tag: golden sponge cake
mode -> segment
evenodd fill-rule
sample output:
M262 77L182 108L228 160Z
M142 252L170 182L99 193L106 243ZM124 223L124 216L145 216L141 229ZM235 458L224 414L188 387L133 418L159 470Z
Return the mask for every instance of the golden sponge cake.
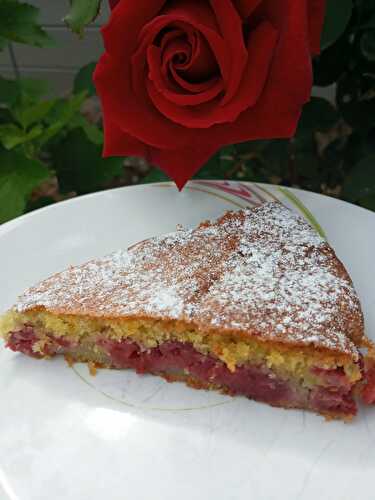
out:
M372 361L368 356L365 366L360 348L369 344L365 337L361 307L350 277L330 246L301 218L278 203L268 203L254 209L227 213L215 222L202 222L196 229L184 229L145 241L126 251L121 251L52 276L24 293L13 308L1 319L0 330L9 348L39 358L63 354L71 361L82 361L106 367L135 369L139 373L152 373L170 380L182 380L194 387L220 390L233 395L238 394L279 407L309 409L331 418L351 419L356 413L355 394L364 392L368 403L375 401Z

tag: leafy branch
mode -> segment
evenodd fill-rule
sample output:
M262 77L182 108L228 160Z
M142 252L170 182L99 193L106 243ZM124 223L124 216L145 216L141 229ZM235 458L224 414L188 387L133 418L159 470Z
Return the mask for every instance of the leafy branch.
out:
M54 45L54 42L48 34L38 23L39 9L26 3L23 3L18 0L1 0L0 5L0 50L6 46L8 42L14 42L32 45L40 47L49 47Z

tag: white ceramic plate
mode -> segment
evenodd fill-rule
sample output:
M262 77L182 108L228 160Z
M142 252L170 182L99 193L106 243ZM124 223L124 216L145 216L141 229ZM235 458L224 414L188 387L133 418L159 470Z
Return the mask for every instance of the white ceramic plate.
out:
M130 372L100 371L96 377L89 377L86 366L78 365L70 370L61 359L38 361L9 352L0 345L0 500L246 500L333 500L374 499L375 441L375 409L362 409L354 424L326 423L321 417L300 411L279 410L241 398L229 398L218 394L192 390L181 384L168 384L160 379L148 376L140 377ZM0 311L9 307L24 288L71 264L77 264L155 235L174 230L178 223L191 227L203 219L219 216L226 210L257 204L274 197L296 210L306 212L303 205L314 215L351 274L362 300L368 336L375 336L375 214L337 200L301 191L281 192L277 187L223 182L214 183L199 181L190 183L181 194L170 184L151 185L113 190L79 198L35 212L0 227L0 260L1 266Z

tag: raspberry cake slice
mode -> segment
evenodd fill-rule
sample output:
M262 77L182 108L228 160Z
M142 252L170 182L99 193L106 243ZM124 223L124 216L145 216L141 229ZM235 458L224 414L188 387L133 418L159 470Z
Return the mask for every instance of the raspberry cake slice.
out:
M278 203L268 203L254 209L227 213L215 222L204 222L193 230L182 230L142 242L131 248L54 275L24 293L13 308L1 319L0 330L9 348L37 358L47 358L61 353L70 361L82 361L97 366L121 369L130 368L138 372L163 376L169 381L183 381L196 388L217 389L233 395L240 395L278 407L309 409L331 418L351 419L357 412L355 396L360 394L367 403L375 402L375 373L371 354L364 359L360 347L373 348L365 337L361 307L350 277L330 246L301 218Z

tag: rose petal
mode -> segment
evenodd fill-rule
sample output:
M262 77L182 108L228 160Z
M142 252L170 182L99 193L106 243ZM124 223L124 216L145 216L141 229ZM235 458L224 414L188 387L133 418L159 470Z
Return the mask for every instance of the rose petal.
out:
M137 2L130 1L125 0L118 3L114 12L112 11L109 21L101 30L105 48L107 53L122 59L126 56L126 52L131 53L135 50L138 44L138 35L144 25L154 18L163 7L166 0L148 0L147 5L139 6Z
M167 149L182 147L189 143L190 137L194 131L187 132L185 128L178 126L161 115L150 103L145 89L138 95L134 94L131 85L131 76L130 65L123 65L121 61L104 54L97 65L94 75L94 79L97 90L102 102L104 114L110 116L112 122L117 124L123 130L143 141L149 145ZM148 78L145 73L144 78Z
M220 29L220 25L217 21L215 13L210 6L209 1L193 0L176 0L166 4L167 8L163 11L167 14L177 19L180 19L187 23L191 24L197 31L203 34L215 56L215 62L219 65L224 81L227 82L230 77L231 57L233 57L227 47L227 42L221 34ZM203 24L204 30L202 28Z
M168 58L166 54L162 55L160 63L161 67L160 71L165 80L167 86L173 87L174 83L176 88L180 88L180 92L184 90L190 93L201 93L211 88L218 79L218 77L214 77L202 82L189 82L179 75L178 70L183 71L187 69L194 64L197 58L199 57L201 44L197 41L190 44L192 52L191 56L191 60L185 63L177 64L178 63L171 64L171 58ZM193 40L198 37L195 36L189 37ZM171 81L170 75L174 78ZM161 47L163 50L163 42Z
M118 4L120 0L109 0L109 2L111 9L114 9L117 4Z
M197 23L201 23L215 32L219 32L219 26L216 20L215 14L212 10L207 0L172 0L174 1L166 2L161 15L167 15L177 19L182 18L193 25Z
M199 107L199 109L182 107L172 102L158 86L156 82L148 83L148 88L150 96L157 109L167 117L179 124L196 128L208 128L215 124L231 122L235 121L244 110L255 105L263 90L268 75L278 36L277 32L269 22L262 22L251 34L248 45L249 61L241 85L237 93L229 103L225 104L225 100L220 103L216 100Z
M223 89L223 83L220 77L213 77L205 82L199 83L191 83L183 79L178 73L173 66L170 70L173 76L173 78L180 87L186 90L191 93L201 93L206 91L210 89L214 85L219 81L221 89Z
M223 37L227 42L229 51L231 55L230 77L226 86L226 94L222 104L228 103L236 93L242 77L244 68L246 67L248 54L244 42L242 21L231 0L210 0L212 8L216 15L217 22L220 27Z
M326 9L326 0L309 0L308 4L309 20L309 28L310 42L311 54L316 55L320 53L320 46L322 30L324 22Z
M149 74L156 70L158 71L165 81L166 85L177 90L180 87L171 77L170 71L173 66L178 65L175 59L179 56L185 56L185 62L191 60L191 55L192 49L188 42L181 37L170 42L164 49L160 48L155 45L150 45L147 49L147 61L149 66L150 72ZM153 57L157 55L157 68L153 65L153 71L151 71L150 61L150 57ZM155 51L150 52L150 49L155 49Z
M308 0L303 1L287 0L278 3L273 0L263 0L256 12L258 19L267 19L277 30L279 34L279 42L274 57L272 69L272 76L269 80L269 91L276 104L279 99L286 100L291 107L295 103L305 103L310 99L312 83L312 67L310 49L308 14ZM256 21L255 12L252 18L252 22Z
M173 67L181 72L181 76L184 75L186 79L194 82L203 83L208 79L215 75L219 75L218 65L214 55L208 44L201 35L195 33L195 37L191 33L189 37L195 39L192 47L191 41L183 40L182 37L169 42L162 52L162 59L163 71ZM179 63L174 60L177 54L185 54L186 58L185 62Z
M216 97L223 89L223 84L221 80L217 79L213 82L209 88L199 93L179 93L170 88L169 82L163 77L160 70L161 64L161 49L151 45L148 49L149 76L158 91L167 99L177 105L184 106L191 106L200 104L208 101Z
M188 37L181 36L182 30L178 29L168 33L162 38L161 48L154 45L149 46L147 52L147 57L149 69L149 76L154 82L159 91L163 93L167 98L174 100L172 93L177 94L178 103L189 105L198 104L218 95L223 89L223 84L218 76L207 78L205 72L216 73L217 67L214 56L200 35L194 33L188 32ZM186 56L186 62L182 63L175 63L175 57L182 54ZM186 77L197 78L198 82L191 82L183 78L183 74ZM201 94L199 97L191 96L190 93L197 94ZM180 96L185 96L185 100L181 101ZM181 72L180 76L177 70ZM202 82L198 81L202 78Z
M248 59L247 66L244 72L240 87L232 100L228 105L236 109L237 115L246 109L254 106L260 97L267 80L278 39L278 32L269 22L264 21L250 33L247 47L248 55ZM225 106L225 99L220 105Z
M187 182L210 158L218 150L217 146L209 148L202 144L197 144L185 150L169 150L169 151L154 149L150 150L150 162L158 166L170 177L174 180L178 188L181 190Z
M186 36L186 32L185 31L182 27L180 28L176 26L175 25L173 30L164 34L161 40L161 42L160 46L163 52L163 54L171 41L182 38L182 37Z
M161 59L167 63L172 62L177 55L184 54L186 58L191 58L192 49L187 40L182 37L178 37L170 41L164 48L160 47L160 48L155 45L151 44L149 45L159 49L161 54Z
M233 2L242 19L246 20L250 15L258 6L261 2L263 0L233 0Z
M162 150L144 145L143 143L125 132L110 120L106 120L105 124L106 138L106 146L103 153L105 157L112 156L125 156L129 155L136 156L146 159L150 163L158 166L170 177L174 180L178 188L182 189L185 184L216 151L216 147L207 148L201 145L196 145L186 150Z
M185 76L197 80L193 82L187 82L180 84L185 88L192 92L201 92L194 87L207 89L210 85L206 86L209 81L203 81L206 77L218 72L218 65L215 56L203 36L192 27L185 23L172 23L179 28L176 32L185 34L191 49L191 54L190 59L182 63L174 63L172 68L169 63L163 52L163 71L171 70L174 75L176 70L184 72ZM168 33L163 36L161 47L164 52L169 41L168 38L173 33ZM200 83L198 80L202 80ZM182 30L184 29L186 33Z
M224 81L228 81L230 77L231 56L227 47L226 42L216 30L212 29L212 22L205 22L204 15L202 19L194 18L193 12L184 13L178 11L172 14L159 16L145 26L142 31L140 36L141 42L136 52L133 57L133 61L140 61L144 56L148 46L150 45L159 33L169 25L174 25L177 23L184 23L189 25L202 34L206 40L215 57L215 61L218 65Z
M110 117L104 115L104 123L105 143L103 151L103 157L114 156L137 156L145 158L147 160L149 156L148 151L148 146L142 142L123 131L115 123L111 121Z
M154 105L165 117L179 125L192 129L205 129L210 127L215 124L229 121L229 116L225 114L224 120L218 109L220 101L218 99L208 102L204 102L198 107L186 107L175 104L169 100L158 90L153 82L150 79L147 83L147 87L148 93Z

